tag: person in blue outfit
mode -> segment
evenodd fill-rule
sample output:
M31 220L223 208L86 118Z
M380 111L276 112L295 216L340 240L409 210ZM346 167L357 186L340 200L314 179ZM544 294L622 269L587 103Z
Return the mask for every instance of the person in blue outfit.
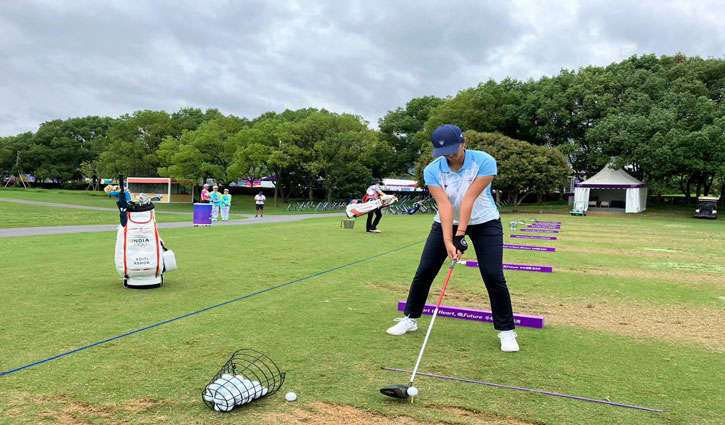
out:
M210 202L212 205L212 211L211 216L212 222L217 221L221 208L222 204L222 194L217 190L219 189L217 185L213 185L213 190L210 194Z
M417 330L417 319L421 316L432 283L446 259L458 261L468 246L464 236L468 235L475 249L481 275L489 296L492 312L494 328L499 331L501 350L505 352L519 351L516 335L510 296L503 271L503 230L498 210L491 193L491 183L497 174L496 160L486 152L466 149L466 139L459 127L447 124L439 127L432 133L433 155L434 159L424 170L425 183L438 206L438 211L422 253L419 265L411 285L403 318L397 319L398 323L386 331L390 335L400 335Z

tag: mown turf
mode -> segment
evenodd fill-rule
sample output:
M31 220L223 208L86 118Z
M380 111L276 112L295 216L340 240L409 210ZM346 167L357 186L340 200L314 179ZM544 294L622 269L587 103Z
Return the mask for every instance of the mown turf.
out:
M440 409L448 406L540 424L718 424L725 415L722 385L724 369L722 336L707 342L625 335L602 328L548 323L543 330L518 328L521 353L501 354L492 325L441 318L436 324L421 366L422 371L663 409L661 414L515 391L421 377L415 380L422 393L413 406L382 397L377 390L384 385L407 383L408 376L378 369L382 366L412 369L429 319L421 318L420 331L397 339L384 334L396 316L396 301L405 298L432 216L383 216L380 234L366 234L359 221L353 230L341 229L338 216L293 223L164 230L162 237L176 253L179 270L168 274L165 287L154 290L124 290L113 266L114 232L0 239L0 269L3 312L0 326L0 373L223 302L310 276L316 276L0 377L0 424L67 423L265 423L267 413L290 411L282 393L295 390L300 397L297 408L315 402L349 405L390 415L408 415L431 422L467 423L466 417L453 418ZM516 312L517 296L529 300L559 300L562 310L580 304L645 305L654 310L671 305L685 306L697 321L700 309L716 309L725 320L723 280L703 268L684 271L705 280L692 283L668 263L724 264L725 232L720 222L701 221L670 213L661 216L545 215L538 218L565 222L558 241L524 241L506 238L509 243L567 248L554 253L505 250L505 262L552 265L555 273L506 272ZM246 346L267 353L288 375L281 393L225 414L210 412L201 401L200 390L235 350ZM474 294L469 302L488 309L478 270L457 266L450 283L450 301ZM653 271L675 273L660 279L592 274L610 269L636 274L650 263L662 264ZM429 301L434 302L442 284L443 272L434 284ZM528 220L533 214L506 215L502 219ZM577 253L577 247L594 252Z

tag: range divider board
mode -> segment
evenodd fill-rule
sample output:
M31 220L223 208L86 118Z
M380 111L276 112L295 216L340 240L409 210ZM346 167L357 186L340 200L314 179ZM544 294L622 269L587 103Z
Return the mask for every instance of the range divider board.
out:
M511 264L503 263L503 270L510 270L527 271L534 272L553 273L553 266L528 265L524 264ZM478 261L459 261L458 264L465 264L466 267L471 267L478 268L479 266Z
M441 305L438 312L438 316L466 320L492 323L492 311ZM514 314L514 322L516 326L528 327L533 328L542 329L544 325L544 317L518 314ZM435 308L435 304L425 304L423 314L428 315L432 315ZM406 301L398 301L398 311L404 311L406 306Z
M513 234L509 236L512 238L527 239L546 240L557 240L557 237L545 236L522 235L515 235Z
M524 245L517 245L505 244L503 245L504 249L524 250L533 251L554 252L557 250L553 247L532 246Z

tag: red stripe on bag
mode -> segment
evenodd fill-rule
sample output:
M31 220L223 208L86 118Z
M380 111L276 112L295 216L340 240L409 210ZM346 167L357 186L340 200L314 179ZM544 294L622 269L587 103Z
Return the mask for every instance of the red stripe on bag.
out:
M153 221L154 223L154 229L156 240L156 254L157 258L156 273L157 278L159 276L160 260L160 248L159 250L160 242L159 236L158 233L157 224L154 219ZM153 211L151 213L151 218L153 219Z
M127 259L126 255L127 247L127 234L128 226L125 226L124 229L123 236L124 240L123 251L124 274L124 277L128 275L127 268Z

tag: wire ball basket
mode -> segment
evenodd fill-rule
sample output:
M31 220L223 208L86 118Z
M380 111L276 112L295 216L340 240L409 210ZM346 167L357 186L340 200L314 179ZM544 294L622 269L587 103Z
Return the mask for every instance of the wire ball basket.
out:
M258 399L275 393L280 389L286 376L269 357L262 353L251 349L242 349L235 352L231 357L205 387L202 396L205 404L214 411L227 412L238 406L246 404Z

